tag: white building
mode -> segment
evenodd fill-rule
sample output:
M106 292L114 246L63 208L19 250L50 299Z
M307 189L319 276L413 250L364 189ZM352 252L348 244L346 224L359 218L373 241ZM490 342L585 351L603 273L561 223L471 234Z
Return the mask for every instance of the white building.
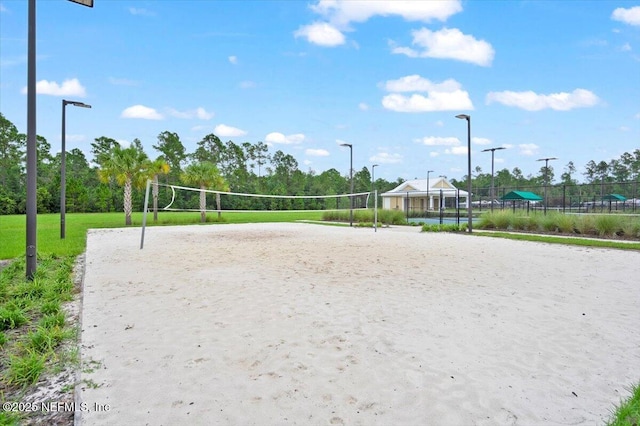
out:
M430 179L427 189L427 179L417 179L406 181L390 191L381 194L384 209L407 211L407 207L411 211L429 211L438 210L442 208L466 208L467 204L468 192L458 189L443 177Z

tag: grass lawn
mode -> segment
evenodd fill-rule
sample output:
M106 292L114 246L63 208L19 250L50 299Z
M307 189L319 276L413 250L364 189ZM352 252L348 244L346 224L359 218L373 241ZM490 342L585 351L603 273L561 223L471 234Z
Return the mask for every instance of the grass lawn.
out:
M39 214L37 220L37 250L39 255L48 254L60 256L76 256L85 251L87 229L99 228L114 228L125 227L123 213L66 213L66 236L64 240L60 239L60 214ZM26 254L26 215L21 215L0 216L0 259L12 259ZM290 222L297 220L321 220L323 212L284 212L271 212L223 213L221 223ZM147 214L147 226L200 224L200 212L160 212L158 216L158 224L153 224L153 214ZM143 216L140 211L132 215L133 227L141 227ZM217 213L209 213L207 217L209 223L217 223Z

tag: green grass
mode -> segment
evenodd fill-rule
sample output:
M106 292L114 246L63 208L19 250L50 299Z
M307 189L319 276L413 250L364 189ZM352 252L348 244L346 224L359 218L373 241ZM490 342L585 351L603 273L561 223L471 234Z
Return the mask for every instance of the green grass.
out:
M37 218L37 249L39 254L51 254L61 256L76 256L85 251L87 230L99 228L119 228L124 227L124 213L72 213L66 214L66 226L65 239L60 239L60 214L40 214ZM26 219L24 215L0 216L0 259L10 259L25 255L26 239ZM289 222L297 220L322 220L322 212L283 212L274 212L222 213L223 223L251 223L274 222ZM153 224L153 214L147 214L147 226L200 224L200 212L161 212L158 216L158 224ZM133 227L140 227L142 223L142 212L132 214ZM209 213L207 219L212 221L217 220L217 213Z
M635 426L640 425L640 383L639 383L631 388L631 396L627 399L621 402L616 408L606 426Z
M475 235L526 241L530 241L560 244L582 246L606 248L611 248L627 250L640 250L640 242L624 242L612 240L605 240L587 239L576 237L567 237L544 235L525 234L505 232L484 232L480 230L472 232Z
M74 257L40 256L38 269L32 281L27 280L24 275L25 259L21 258L14 261L0 272L0 332L2 332L2 352L0 352L0 382L7 385L0 385L0 397L4 400L6 392L34 384L48 366L54 364L58 358L56 351L64 340L73 338L75 330L67 326L65 315L61 308L62 303L73 298L74 288L72 277Z

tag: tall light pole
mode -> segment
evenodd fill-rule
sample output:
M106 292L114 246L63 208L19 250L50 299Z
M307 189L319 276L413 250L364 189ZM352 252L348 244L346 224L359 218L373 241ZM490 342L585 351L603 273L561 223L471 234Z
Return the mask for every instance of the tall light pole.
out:
M544 178L545 182L544 189L544 213L546 216L547 206L547 197L548 175L548 162L551 160L557 160L557 158L555 157L550 157L546 158L542 158L535 161L545 161L545 167Z
M431 203L430 202L430 196L429 192L430 188L430 180L429 180L431 171L432 172L435 172L432 170L428 170L427 173L427 187L426 185L427 191L427 205L426 207L427 211L430 210Z
M468 190L467 200L468 220L468 232L471 233L472 231L472 210L471 197L472 193L471 172L471 119L470 115L464 114L458 114L455 118L467 120L467 133L468 163L467 190Z
M372 167L372 193L374 193L374 207L377 207L377 198L375 192L375 167L380 166L377 164L373 164Z
M62 99L62 120L61 143L61 168L60 213L60 238L65 240L65 233L66 227L65 223L66 207L66 148L65 144L66 138L66 112L65 114L66 105L71 105L84 108L91 108L91 105L76 101L70 101Z
M494 147L496 148L491 148L480 151L483 152L487 152L491 151L491 195L490 193L491 201L491 212L493 212L493 207L495 195L494 169L494 154L496 150L500 150L507 149L504 147Z
M350 193L352 194L354 193L353 170L353 149L352 145L353 144L343 143L339 145L342 146L349 147L350 151ZM353 224L353 195L350 195L349 200L350 198L350 225L352 228Z
M33 280L37 267L37 148L36 107L36 0L28 0L28 7L27 81L27 134L26 165L27 176L26 195L26 279ZM70 0L89 7L93 7L93 0Z

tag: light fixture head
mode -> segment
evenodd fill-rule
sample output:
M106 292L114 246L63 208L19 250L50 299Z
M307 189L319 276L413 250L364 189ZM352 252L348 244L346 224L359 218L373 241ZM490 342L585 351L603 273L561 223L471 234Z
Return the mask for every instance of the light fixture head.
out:
M459 119L463 119L468 120L470 119L470 116L466 114L461 114L454 116Z

